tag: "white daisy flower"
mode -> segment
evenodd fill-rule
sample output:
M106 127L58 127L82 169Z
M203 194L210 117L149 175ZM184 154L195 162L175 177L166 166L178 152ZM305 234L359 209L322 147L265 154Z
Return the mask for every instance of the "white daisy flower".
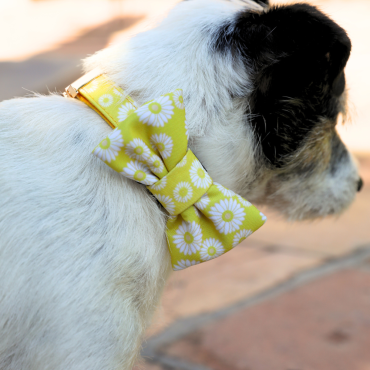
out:
M122 92L121 92L116 88L115 87L113 91L116 96L123 97L124 96Z
M243 198L239 195L237 195L237 198L240 203L244 206L246 207L250 207L252 204Z
M104 107L108 107L111 106L114 100L113 96L109 94L105 94L101 96L98 101L100 105Z
M197 223L193 221L194 222L183 222L176 232L176 234L173 238L177 248L179 249L182 254L189 255L195 253L200 249L202 240L202 231L200 227Z
M171 138L167 135L163 133L159 134L156 134L151 136L151 141L153 142L153 146L157 148L160 153L162 158L167 158L171 155L173 146L173 142Z
M174 100L175 104L179 109L183 109L185 108L184 103L183 94L182 90L176 90L173 95Z
M85 88L88 93L92 93L97 90L97 89L99 85L97 80L96 79L94 80L93 81L89 83L89 87L87 88Z
M128 166L124 168L121 174L131 179L146 185L151 185L158 181L158 178L151 174L151 173L148 167L143 164L139 162L133 161L132 161L126 165Z
M178 202L186 202L191 199L191 198L193 194L193 190L189 182L180 182L176 187L173 193L175 198Z
M233 241L232 248L236 247L238 245L250 235L252 234L252 231L250 230L244 229L235 234Z
M122 122L128 118L131 114L135 112L136 109L135 108L131 103L125 103L119 108L118 117L118 121L121 122Z
M104 139L94 151L94 154L104 161L106 161L109 163L116 158L121 148L123 147L124 143L120 129L116 129L110 133L106 139Z
M157 190L157 191L162 189L166 187L167 183L166 177L163 178L159 181L151 186L151 187L153 190Z
M168 96L163 96L158 99L150 103L143 106L139 109L137 111L139 118L142 123L157 127L163 127L166 122L172 117L174 108L171 101Z
M209 204L210 200L209 196L206 194L204 194L195 204L195 206L201 210L204 210L207 206Z
M195 207L193 207L194 210L197 217L200 218L201 216L201 215L197 208Z
M209 238L203 242L202 246L200 250L200 254L202 261L207 261L215 258L220 256L221 255L225 252L225 250L221 242L216 239L212 238Z
M227 197L231 197L235 195L236 195L233 191L226 188L220 184L215 182L212 183L217 186L218 190L225 196Z
M182 160L177 164L177 167L182 167L186 165L187 161L187 157L185 155Z
M204 169L198 160L194 160L190 170L190 176L193 184L198 188L206 188L210 186L212 182L212 179Z
M182 270L195 265L200 264L200 261L191 260L193 261L187 260L182 260L178 261L178 264L173 267L173 270L177 271Z
M161 195L157 195L156 197L167 211L168 211L168 213L172 215L173 214L175 210L175 206L173 201L169 196Z
M261 211L260 213L261 217L264 222L266 222L267 218Z
M245 214L243 210L236 200L232 199L223 199L210 209L210 217L216 227L218 231L224 234L228 234L239 229L241 225L245 218Z
M164 169L164 166L161 159L156 155L152 155L147 161L147 163L152 172L157 173L162 173Z
M128 143L125 150L126 154L130 156L130 157L141 161L144 162L150 158L151 154L150 150L146 144L140 139L136 138L137 139L133 139L129 144Z

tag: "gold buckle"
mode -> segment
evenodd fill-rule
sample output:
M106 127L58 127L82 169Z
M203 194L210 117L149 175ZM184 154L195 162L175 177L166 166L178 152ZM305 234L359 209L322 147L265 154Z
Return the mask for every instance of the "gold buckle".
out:
M65 89L65 93L63 93L63 96L67 98L76 98L80 89L87 84L97 77L101 75L102 75L102 71L98 68L96 68L80 78L74 82Z

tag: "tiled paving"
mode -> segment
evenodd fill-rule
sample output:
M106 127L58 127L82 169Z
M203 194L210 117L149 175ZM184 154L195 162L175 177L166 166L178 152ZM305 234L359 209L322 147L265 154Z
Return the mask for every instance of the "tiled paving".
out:
M154 324L148 333L152 334L157 333L176 320L197 314L210 312L233 304L248 296L252 296L274 284L283 281L301 270L313 267L320 263L320 258L281 251L264 251L252 243L245 243L221 258L209 262L202 267L184 270L173 274L168 284L163 297L161 309L154 320Z
M165 348L163 352L168 355L204 365L215 370L362 370L370 368L370 272L358 268L341 271L293 290L261 304L241 310L233 315L197 330Z

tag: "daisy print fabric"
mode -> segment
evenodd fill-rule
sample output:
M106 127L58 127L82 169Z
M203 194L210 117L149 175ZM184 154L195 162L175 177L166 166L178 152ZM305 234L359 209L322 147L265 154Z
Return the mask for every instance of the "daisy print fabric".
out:
M119 107L118 116L118 120L119 122L123 122L129 116L133 113L135 112L135 108L133 104L129 102L125 102L125 103L120 106L122 107Z
M116 128L120 122L122 122L137 109L137 105L131 97L127 95L123 89L116 85L104 75L101 75L83 86L79 91L80 99L91 107L103 117L112 128Z
M127 101L116 105L116 112L110 111L110 116L115 117L112 127L118 127L94 149L93 153L113 169L129 179L145 185L169 214L166 232L173 270L178 271L216 258L231 250L265 223L266 217L246 200L220 184L215 183L197 158L188 147L188 141L183 93L180 90L164 95L136 109L130 98L122 91L122 95ZM109 104L115 105L114 85L111 90L100 91L99 86L93 92L101 101L102 109ZM113 103L108 96L113 97Z
M120 130L114 130L107 138L103 140L95 150L95 154L101 159L109 163L117 157L119 151L123 146L123 140L122 135Z
M167 158L171 155L173 146L173 144L172 140L168 135L164 134L156 134L151 136L151 142L154 144L152 145L158 149L160 153L162 158Z
M170 100L168 96L161 96L160 98L147 104L140 108L137 112L140 122L153 126L158 127L163 127L168 121L172 116L174 114L173 109L174 111L173 101Z

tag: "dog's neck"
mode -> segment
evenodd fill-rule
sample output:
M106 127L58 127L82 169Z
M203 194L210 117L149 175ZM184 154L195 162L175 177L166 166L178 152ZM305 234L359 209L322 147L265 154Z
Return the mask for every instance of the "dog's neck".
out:
M186 17L184 12L188 11L189 5L178 5L166 19L155 29L139 34L124 44L109 48L86 60L85 67L86 71L99 67L141 105L156 97L179 88L183 89L190 137L189 146L193 150L215 180L245 197L256 173L254 136L246 122L248 102L247 97L250 93L249 77L243 62L234 60L231 55L222 55L211 50L210 45L213 34L221 23L234 15L239 6L231 7L228 3L221 3L216 6L222 8L223 12L218 9L214 9L215 14L209 14L209 29L206 33L199 30L199 20Z

